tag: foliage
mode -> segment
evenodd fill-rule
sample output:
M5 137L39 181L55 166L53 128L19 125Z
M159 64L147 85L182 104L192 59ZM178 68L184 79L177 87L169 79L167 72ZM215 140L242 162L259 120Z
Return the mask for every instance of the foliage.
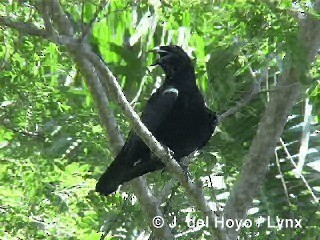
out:
M291 238L314 239L320 235L319 220L319 204L315 203L310 190L319 198L320 188L320 151L319 132L320 108L319 61L314 62L308 73L302 45L297 39L298 23L296 16L299 11L311 12L308 2L302 1L294 4L290 1L201 1L197 0L181 1L108 1L103 9L98 9L104 2L92 1L60 1L78 27L79 37L94 17L92 42L120 82L127 97L139 111L154 88L159 85L160 70L150 67L156 58L147 51L160 44L177 44L182 46L194 57L198 83L205 95L209 106L218 113L223 113L249 94L254 83L261 80L261 93L251 102L234 115L223 122L209 144L190 166L191 173L197 179L221 175L223 184L205 187L205 193L223 206L251 144L270 92L288 63L284 59L288 56L299 72L306 91L292 112L282 137L284 144L279 143L265 183L248 217L256 220L260 217L302 218L303 229L271 229L266 227L266 222L259 228L254 227L241 229L242 238L267 239L286 239ZM0 100L1 106L0 123L0 237L6 239L100 239L102 232L108 232L108 237L135 239L150 231L140 206L129 190L104 198L93 192L96 180L113 158L109 143L100 124L95 106L85 82L79 71L64 50L45 40L21 34L9 27L0 30ZM163 209L169 221L176 215L179 224L172 230L181 239L207 239L207 228L188 232L189 227L185 220L187 216L206 217L194 211L185 192L171 180L169 174L158 172L148 176L149 182L157 197L162 197ZM8 1L0 4L0 15L43 26L34 1ZM296 176L292 162L298 163L301 144L306 140L301 138L306 123L310 125L307 153L302 174L305 180ZM121 130L126 133L131 129L117 105L113 104ZM306 98L310 101L313 110L309 120L304 119ZM165 191L168 182L173 185L169 192Z

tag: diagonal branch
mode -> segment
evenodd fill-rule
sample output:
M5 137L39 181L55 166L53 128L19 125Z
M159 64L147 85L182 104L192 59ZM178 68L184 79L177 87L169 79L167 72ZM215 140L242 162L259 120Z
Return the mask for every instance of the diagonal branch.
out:
M109 89L113 92L118 102L132 125L134 130L137 134L146 144L155 155L165 163L167 167L186 189L199 209L205 213L211 223L210 228L211 232L219 236L219 231L214 226L215 218L215 214L210 208L208 203L204 196L202 188L197 186L184 172L180 166L172 157L170 153L170 150L162 146L141 121L137 113L132 108L123 93L120 86L112 73L98 55L91 51L91 49L89 45L85 43L80 43L71 37L63 35L59 36L54 36L51 40L59 44L66 46L69 51L76 61L79 56L82 56L89 60L96 70L101 74L103 78L107 80ZM60 26L64 32L71 32L63 28L63 26ZM57 16L62 16L62 13L56 13ZM52 0L55 4L56 0ZM54 9L62 9L57 7Z
M56 34L54 27L56 27L59 33L63 33L70 36L70 42L76 43L76 39L72 38L74 30L71 23L57 0L52 0L49 2L43 0L38 9L41 11L45 22L46 30L37 28L35 25L28 23L14 21L7 17L0 16L0 25L10 27L18 30L19 32L48 39L56 43L60 43L60 39ZM118 130L116 120L109 105L108 99L101 84L101 76L92 64L82 55L78 53L76 49L72 48L69 51L78 65L87 80L93 95L95 97L99 110L98 112L102 121L104 127L108 130L107 132L112 139L117 141L111 141L112 147L117 152L125 142ZM160 205L152 195L144 178L139 178L134 181L132 181L133 189L143 208L151 222L151 219L155 216L163 216L163 215L159 207ZM173 236L167 223L165 222L163 228L153 228L153 231L158 238L165 239L173 239Z
M85 56L69 45L69 51L85 75L93 94L97 99L100 116L108 133L110 138L113 139L112 146L115 152L119 151L124 143L124 140L119 132L115 117L111 110L105 90L102 86L101 81L104 77L101 73ZM146 213L151 224L151 222L154 216L159 216L164 217L159 207L160 205L153 196L144 178L140 178L132 182L134 192L141 203L142 207ZM170 228L165 221L163 228L155 228L152 224L151 226L152 230L158 238L169 239L173 239ZM71 26L70 24L65 27L58 22L56 23L59 24L58 29L69 33L73 31L66 29ZM55 15L64 20L62 9L58 6L56 6L50 10L57 9L61 12ZM56 1L51 1L55 4L56 4ZM75 43L74 40L69 42ZM76 44L71 46L78 45Z
M225 208L225 219L242 219L246 216L246 212L251 204L253 199L257 194L262 184L267 171L269 162L273 154L286 122L287 116L299 97L302 87L299 81L299 74L297 66L289 65L286 70L282 73L281 78L274 91L270 93L270 100L267 105L263 116L260 121L258 129L249 151L246 162L244 163L242 171L231 192ZM306 15L300 22L300 37L299 39L304 46L307 53L307 66L315 59L320 45L320 23L318 19L314 18L310 15ZM236 239L239 233L233 228L227 230L227 239ZM320 0L317 0L314 6L316 11L320 11ZM309 69L303 69L306 71Z
M294 171L297 177L301 178L302 181L305 185L307 189L311 195L315 203L320 202L320 199L318 198L317 197L313 191L312 188L307 181L301 172L297 171L298 167L288 149L285 143L282 138L280 138L280 142L287 156L287 157L290 161L290 162L294 168Z
M250 93L242 99L236 103L236 105L220 115L218 118L218 122L220 123L224 121L227 118L234 115L235 114L242 108L246 106L260 93L261 89L261 84L266 77L265 78L266 74L263 73L267 71L264 71L258 78L256 75L253 71L251 67L249 67L250 72L252 76L254 79L255 80Z
M285 181L283 173L281 169L280 163L277 151L275 149L275 155L277 168L279 173L281 182L283 187L285 198L288 206L292 206L292 204L290 200L289 195L288 189Z
M16 28L16 29L25 33L29 33L33 35L42 36L58 44L67 46L67 47L72 54L78 53L90 60L95 67L109 83L111 91L116 95L116 97L137 134L147 145L155 155L161 159L165 163L167 167L186 189L199 209L205 213L205 215L209 217L212 232L217 232L218 230L214 228L215 216L213 211L211 210L207 201L204 197L202 189L195 184L183 171L180 166L171 156L168 149L167 149L162 146L142 123L139 117L131 107L121 90L121 88L112 73L104 64L96 54L89 50L91 47L84 43L81 44L71 37L61 35L59 36L50 36L43 30L39 31L27 31L18 24L10 24L12 23L4 25ZM140 179L136 182L142 183ZM32 26L30 23L28 26Z
M197 186L184 172L180 166L172 157L170 153L170 150L161 145L141 121L137 113L132 108L121 90L121 88L116 79L111 72L99 57L83 44L82 44L80 48L78 43L73 42L68 38L60 38L60 43L64 42L68 46L75 49L82 54L87 57L104 77L108 81L110 89L115 95L126 116L130 122L135 132L146 144L155 155L165 163L168 170L172 173L175 178L179 180L181 184L187 191L199 209L205 213L211 223L211 231L219 235L218 230L214 228L215 216L203 194L202 188Z
M111 141L112 147L115 152L119 151L124 143L124 140L119 131L118 128L115 117L110 106L108 99L104 90L99 80L99 74L88 60L80 54L73 53L74 58L87 80L94 97L95 97L99 111L99 115L104 127L106 129L110 139L114 139ZM145 178L139 178L132 182L133 190L135 194L139 200L150 222L151 223L154 216L161 216L163 219L163 215L159 207L160 205L152 194L146 182ZM165 222L163 227L158 229L153 227L152 231L160 238L167 239L173 239L170 229L166 222Z
M107 4L110 4L110 0L104 0L106 1L101 1L98 6L90 21L85 27L86 28L82 28L82 35L81 37L83 40L86 39L88 35L91 31L93 27L93 25L97 20L98 16L103 9L105 8ZM83 20L84 16L82 11L82 24L83 24ZM83 6L81 7L84 7L84 2L82 4ZM81 26L83 27L85 26Z
M312 110L312 106L309 102L309 98L307 97L305 100L304 116L304 120L303 125L302 134L300 143L299 154L298 162L296 172L301 174L302 172L303 167L304 167L308 149L309 149L309 143L311 128Z
M290 69L283 77L282 81L275 88L283 87L282 91L275 91L270 94L270 102L267 104L265 112L261 120L255 137L250 148L249 152L240 177L234 185L225 208L225 219L241 219L245 217L247 210L251 204L253 199L257 194L263 182L266 173L268 169L268 165L284 127L288 114L298 98L300 91L300 85L293 69ZM234 229L228 229L227 231L229 239L236 239L238 234Z
M0 16L0 25L5 26L16 29L20 32L22 33L40 37L45 39L49 38L49 34L44 29L40 29L33 24L29 23L15 21L13 20L8 17Z

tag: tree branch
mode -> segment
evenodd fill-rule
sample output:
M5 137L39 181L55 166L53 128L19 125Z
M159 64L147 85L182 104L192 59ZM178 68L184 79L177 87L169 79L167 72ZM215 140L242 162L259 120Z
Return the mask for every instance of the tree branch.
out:
M304 167L308 149L309 149L310 132L311 130L312 105L309 103L309 99L310 98L306 97L305 102L304 115L304 119L302 133L299 150L299 155L297 167L296 172L301 174L302 172L303 167Z
M255 137L250 148L248 156L241 173L232 190L225 208L225 219L241 219L246 216L246 212L260 188L263 182L266 173L268 169L268 165L278 141L282 133L288 114L297 100L301 90L301 85L299 81L297 73L293 66L288 66L287 71L283 72L279 81L274 91L270 93L270 100L267 105L263 116L261 120ZM301 20L300 39L306 49L308 58L307 60L309 64L314 60L320 45L320 25L318 20L310 15ZM227 229L227 239L236 239L239 233L234 229ZM315 5L318 12L320 5L320 1L317 0Z
M146 144L155 155L165 163L167 167L186 189L199 209L209 218L212 233L220 235L218 230L214 228L215 216L203 194L202 188L197 186L184 172L180 166L172 157L169 149L163 147L156 139L141 121L137 113L132 108L122 92L121 88L116 79L111 72L98 55L91 51L89 45L85 43L80 43L73 38L65 35L58 36L50 36L51 41L58 43L58 44L66 46L76 61L79 56L82 56L89 60L91 63L108 83L108 86L116 97L117 101L123 109L124 113L128 118L132 125L134 130L137 134ZM61 13L56 15L61 17Z
M33 24L29 23L20 22L14 21L8 17L0 16L0 25L9 27L17 30L22 33L40 37L46 39L50 36L48 34L44 29L40 29Z
M82 44L80 48L79 43L75 43L66 38L60 40L71 47L74 47L79 52L88 58L109 83L110 90L114 93L119 103L137 135L141 138L155 155L164 162L168 170L172 173L175 178L179 180L181 184L187 191L199 209L205 213L209 218L211 229L212 232L219 235L218 230L214 228L215 216L204 197L202 188L197 186L184 172L180 166L172 157L170 153L170 150L162 146L151 133L141 121L138 115L132 108L121 90L121 88L116 79L112 74L112 73L98 56Z
M258 77L256 75L253 71L251 67L249 67L250 72L255 81L253 85L250 93L242 99L236 103L236 105L220 115L218 118L218 122L220 123L224 121L227 118L237 113L241 108L246 106L247 105L260 93L261 89L261 84L263 81L265 77L265 75L263 74Z
M114 152L119 152L124 143L124 140L120 133L114 116L104 89L101 84L99 80L98 74L95 69L89 61L84 57L80 54L74 53L74 58L87 80L93 95L96 99L100 118L109 136ZM139 178L131 182L133 189L134 193L140 201L141 205L149 220L152 224L152 219L156 216L164 217L159 207L160 205L152 194L144 178ZM157 228L151 227L155 235L161 239L173 239L173 236L167 223L161 228Z
M114 139L111 142L112 147L115 152L119 151L124 143L124 141L118 129L117 123L112 111L105 91L101 84L101 75L86 57L81 54L74 48L68 48L70 53L86 78L91 91L97 103L98 108L98 112L104 127L107 131L109 138ZM40 8L45 19L45 25L49 28L47 31L38 29L31 24L23 23L18 23L4 19L0 24L12 27L22 32L46 38L54 42L59 43L60 39L56 34L53 28L53 25L57 27L59 34L64 33L71 37L66 41L73 44L69 46L75 46L77 41L72 38L72 35L74 31L71 23L63 11L58 1L53 0L49 2L45 0L42 4L47 7ZM159 216L164 217L159 207L159 204L152 195L148 187L144 178L139 178L132 182L133 189L143 208L151 222L152 218L155 216ZM172 239L174 238L166 221L165 220L163 228L155 228L151 226L156 236L160 239Z
M283 188L285 197L287 204L289 207L293 205L292 204L290 200L289 195L288 188L287 188L283 173L281 169L280 163L277 151L275 149L275 155L277 168L279 173L280 178Z
M302 181L305 185L307 189L311 195L315 203L320 202L319 198L317 198L317 197L313 191L312 188L307 181L303 175L303 174L298 171L295 171L299 168L298 167L288 149L286 146L286 145L282 138L280 138L280 142L282 147L284 150L286 154L288 159L290 160L290 162L294 168L294 171L298 178L299 177L300 177Z
M282 81L276 86L276 89L280 87L287 86L281 90L270 93L270 102L267 104L265 112L261 120L255 137L250 148L247 158L239 178L234 185L225 208L225 219L241 219L245 217L247 210L251 204L254 197L258 192L262 184L267 171L269 162L272 156L278 140L283 130L288 114L295 103L300 92L300 85L292 68L283 77ZM229 239L236 239L238 234L234 229L227 229Z
M215 233L219 236L218 230L214 228L215 216L212 210L211 210L207 201L204 197L202 189L195 184L184 172L178 163L174 160L170 154L170 150L162 146L140 120L139 116L134 111L125 97L116 79L101 59L95 53L90 50L90 46L85 43L80 43L73 38L65 35L50 36L46 35L47 38L58 44L66 46L76 61L79 56L85 56L107 81L111 91L114 93L119 103L132 125L134 130L137 134L146 144L154 154L158 157L165 163L167 167L186 189L199 209L204 212L212 224L210 224L212 233ZM63 29L64 26L58 26L64 32L70 33L71 29ZM54 6L55 11L63 10L56 6ZM62 13L55 13L55 16L62 16ZM68 23L65 26L70 26ZM51 0L55 3L57 1ZM138 182L142 181L135 181Z

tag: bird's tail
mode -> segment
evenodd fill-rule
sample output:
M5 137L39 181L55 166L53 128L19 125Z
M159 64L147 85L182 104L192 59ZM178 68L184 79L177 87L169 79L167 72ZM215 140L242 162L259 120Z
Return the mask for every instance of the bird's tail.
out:
M100 193L104 195L108 195L117 190L118 186L122 184L124 182L123 179L123 171L125 171L124 166L125 168L125 164L124 163L122 167L121 165L118 156L111 164L107 169L101 176L97 182L95 190Z
M116 191L119 186L120 185L133 179L140 176L153 171L158 170L164 167L163 163L159 160L153 159L155 160L149 160L145 161L143 160L134 166L128 162L125 161L125 157L120 153L108 168L102 175L98 181L96 185L96 191L103 195L108 195Z

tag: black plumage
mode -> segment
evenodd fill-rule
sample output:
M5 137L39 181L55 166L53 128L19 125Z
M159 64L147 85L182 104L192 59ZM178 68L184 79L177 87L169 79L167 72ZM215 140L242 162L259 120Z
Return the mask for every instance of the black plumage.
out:
M160 46L155 52L159 53L160 57L153 65L159 65L164 71L166 76L163 84L149 99L142 114L141 119L146 126L161 143L169 147L174 152L174 158L178 161L183 157L188 155L194 151L203 147L209 140L217 124L217 117L211 110L206 107L204 99L197 86L193 64L187 54L179 46L171 45L169 46ZM150 172L164 168L164 164L157 158L152 155L149 149L139 137L132 130L125 144L112 163L100 178L96 186L96 191L104 195L108 195L116 190L119 185Z

